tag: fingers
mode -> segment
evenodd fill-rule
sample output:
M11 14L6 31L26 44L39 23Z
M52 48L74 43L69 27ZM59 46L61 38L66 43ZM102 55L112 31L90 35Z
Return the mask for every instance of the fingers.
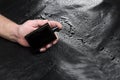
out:
M46 50L46 48L42 48L41 47L40 52L45 52Z
M57 28L62 29L62 26L59 22L55 21L42 20L37 19L35 20L30 20L26 21L28 22L33 25L35 25L33 27L37 28L38 26L42 26L47 23L49 23L50 27L59 27Z
M51 47L53 44L51 43L47 45L46 46L47 49Z
M49 23L50 27L59 27L57 28L62 29L62 26L59 22L55 21L42 20L37 19L35 20L31 20L28 22L32 23L34 23L34 27L37 28L42 26L47 23ZM58 42L58 36L55 34L57 38L57 39L43 47L43 48L40 49L40 52L44 52L48 49L54 45ZM32 22L32 21L33 21L34 22Z
M43 25L49 22L47 21L49 20L41 20L38 19L34 20L29 20L26 22L30 24L28 25L32 25L34 28L38 28L38 27Z
M40 52L44 52L48 49L50 48L58 42L58 39L54 41L49 44L48 44L44 47L40 49Z
M40 26L44 25L44 24L48 23L48 20L35 20L36 24Z
M55 21L42 20L34 20L36 21L36 25L37 24L40 26L45 25L43 24L49 23L50 27L59 27L57 28L62 29L62 26L59 22Z
M62 29L62 26L59 22L55 21L48 21L49 25L52 27L59 27L57 28Z

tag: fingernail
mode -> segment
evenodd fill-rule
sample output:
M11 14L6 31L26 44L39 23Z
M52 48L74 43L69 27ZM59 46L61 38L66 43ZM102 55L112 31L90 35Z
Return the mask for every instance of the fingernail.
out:
M52 43L55 44L59 41L57 40Z
M49 48L53 45L51 44L49 44L45 47Z
M40 52L44 52L46 49L45 48L41 48L40 51Z

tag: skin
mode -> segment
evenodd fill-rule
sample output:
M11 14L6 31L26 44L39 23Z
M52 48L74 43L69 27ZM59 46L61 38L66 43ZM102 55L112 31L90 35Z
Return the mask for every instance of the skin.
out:
M13 42L16 42L25 47L30 47L30 46L26 40L25 40L24 36L26 36L26 35L40 27L46 23L49 23L50 27L54 27L56 26L60 29L62 29L62 26L59 22L55 21L41 20L38 19L34 20L29 20L24 23L19 25L20 24L17 24L14 22L1 15L0 16L0 23L1 21L0 28L0 37L2 37L9 40ZM42 48L41 47L40 52L44 52L45 51L52 46L58 42L58 36L57 39L54 41L48 44Z

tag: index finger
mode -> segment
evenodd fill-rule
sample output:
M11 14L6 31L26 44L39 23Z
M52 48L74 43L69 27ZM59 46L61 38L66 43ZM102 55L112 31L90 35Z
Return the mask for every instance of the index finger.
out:
M59 27L57 28L62 29L62 26L59 22L55 21L48 21L48 22L51 28L52 27Z

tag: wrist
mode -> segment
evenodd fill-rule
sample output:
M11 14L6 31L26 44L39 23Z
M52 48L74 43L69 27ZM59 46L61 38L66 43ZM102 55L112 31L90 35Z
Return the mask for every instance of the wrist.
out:
M18 25L17 25L15 30L14 28L14 42L16 42L21 45L25 47L29 47L29 45L27 41L26 41L24 37L26 34L25 35L26 31L25 30L27 29L24 29L23 25Z
M10 29L11 33L10 36L10 40L14 42L18 42L19 35L18 32L19 26L20 25L16 24L14 26L10 28L11 30Z
M13 42L17 42L18 36L18 29L19 25L15 23L9 23L1 25L0 26L0 37L4 38Z

